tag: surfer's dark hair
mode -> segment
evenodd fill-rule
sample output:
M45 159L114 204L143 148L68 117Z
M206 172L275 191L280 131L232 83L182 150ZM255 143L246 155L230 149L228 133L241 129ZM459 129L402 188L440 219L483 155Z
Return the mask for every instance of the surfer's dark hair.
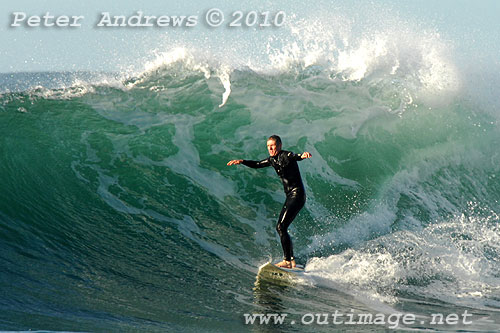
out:
M274 140L277 146L281 146L282 144L281 138L277 135L272 135L267 139L270 140Z

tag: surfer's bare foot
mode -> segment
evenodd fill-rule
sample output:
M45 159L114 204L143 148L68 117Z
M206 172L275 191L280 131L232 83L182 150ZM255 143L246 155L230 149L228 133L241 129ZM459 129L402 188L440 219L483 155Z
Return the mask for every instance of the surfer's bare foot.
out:
M286 268L292 268L291 263L292 262L284 260L276 264L277 267Z
M284 260L283 261L276 264L277 267L286 268L292 268L296 267L296 264L295 260L290 261Z

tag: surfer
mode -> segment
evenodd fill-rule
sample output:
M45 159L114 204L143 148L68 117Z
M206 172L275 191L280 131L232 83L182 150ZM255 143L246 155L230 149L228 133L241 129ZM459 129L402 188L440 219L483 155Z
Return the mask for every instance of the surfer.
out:
M301 154L295 154L289 151L282 150L282 142L280 137L276 135L271 135L267 141L267 148L270 156L264 160L258 161L238 159L239 160L232 160L227 163L228 166L241 164L253 168L261 168L273 166L276 172L281 179L286 196L286 200L281 211L276 228L281 240L284 254L284 260L276 264L279 267L290 268L294 268L296 264L293 254L293 248L291 239L287 231L288 227L305 204L306 198L305 192L297 162L312 156L308 151Z

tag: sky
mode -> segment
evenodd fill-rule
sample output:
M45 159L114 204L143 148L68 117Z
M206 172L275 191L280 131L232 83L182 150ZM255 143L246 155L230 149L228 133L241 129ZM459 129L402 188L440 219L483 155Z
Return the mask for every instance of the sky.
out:
M173 1L147 0L140 2L129 0L114 1L108 0L66 1L56 0L19 0L15 1L1 1L0 6L0 73L35 71L118 71L128 66L137 66L153 56L154 51L165 51L184 41L202 45L203 49L218 48L241 48L241 53L259 49L262 42L283 31L283 27L267 27L256 29L241 27L230 28L225 25L236 11L248 12L254 10L260 13L269 12L271 16L280 11L284 12L287 20L298 20L304 17L323 16L341 11L360 20L368 19L372 13L384 7L393 14L421 25L428 25L456 43L457 49L463 52L465 57L483 57L482 61L498 61L500 57L500 0L389 0L373 1L321 0L313 2L277 0L273 1L251 0L239 3L233 1L213 0ZM130 17L139 11L155 16L172 15L197 16L197 24L192 27L98 27L97 24L103 12ZM42 16L46 13L56 16L84 16L79 27L28 27L25 21L17 27L12 26L15 12L25 12L27 17ZM219 27L210 27L205 21L205 15L210 8L219 8L225 16L224 24Z

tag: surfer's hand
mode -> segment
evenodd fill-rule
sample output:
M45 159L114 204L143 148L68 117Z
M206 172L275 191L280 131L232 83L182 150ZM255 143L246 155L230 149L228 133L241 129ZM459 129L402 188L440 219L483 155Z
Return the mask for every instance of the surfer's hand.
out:
M304 152L301 156L302 160L303 159L311 158L313 156L308 152Z
M228 166L241 164L244 161L241 159L237 160L232 160L227 163Z

